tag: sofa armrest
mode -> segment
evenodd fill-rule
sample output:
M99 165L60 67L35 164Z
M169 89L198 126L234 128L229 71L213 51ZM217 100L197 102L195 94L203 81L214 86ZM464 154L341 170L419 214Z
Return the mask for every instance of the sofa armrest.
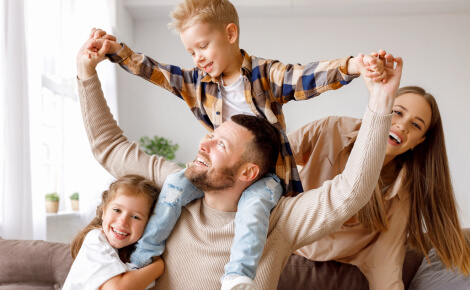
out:
M73 261L70 252L69 244L48 242L39 240L10 240L0 238L0 288L5 289L47 289L60 289L64 283Z

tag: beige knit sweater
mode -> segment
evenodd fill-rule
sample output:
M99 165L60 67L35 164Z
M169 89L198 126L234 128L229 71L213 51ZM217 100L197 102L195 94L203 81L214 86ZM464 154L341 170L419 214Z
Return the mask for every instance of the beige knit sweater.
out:
M260 289L276 289L280 274L292 252L322 237L331 233L366 204L377 182L384 157L391 119L391 115L384 116L376 114L367 109L358 137L343 174L336 176L333 180L325 182L321 188L309 191L292 198L284 196L272 212L266 245L260 261L255 281ZM182 210L181 216L167 242L163 258L165 262L165 272L157 281L155 289L220 289L220 279L224 272L224 265L229 261L230 251L234 233L235 212L222 212L209 208L201 199L192 202ZM84 123L91 147L96 159L115 177L127 174L138 174L155 181L160 188L168 175L181 169L176 165L156 156L149 156L140 150L138 144L129 142L113 118L104 98L98 76L94 76L84 81L78 80L79 95Z

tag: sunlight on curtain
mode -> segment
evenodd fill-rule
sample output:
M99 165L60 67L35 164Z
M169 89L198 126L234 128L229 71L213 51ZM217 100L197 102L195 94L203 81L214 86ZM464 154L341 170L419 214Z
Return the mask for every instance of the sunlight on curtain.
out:
M107 1L101 0L96 1L86 0L45 0L39 1L25 0L26 43L28 64L28 85L31 123L31 162L33 229L35 239L47 239L46 228L45 193L56 192L61 196L59 211L71 211L69 196L76 191L80 193L80 214L84 216L83 223L87 222L96 209L96 202L102 192L109 184L112 178L95 160L91 153L83 126L76 88L76 55L80 47L87 40L91 27L100 27L110 32L110 11ZM100 69L108 70L100 74L104 89L115 87L115 73L113 64ZM106 92L111 104L116 104L114 91Z
M4 35L3 55L4 59L3 68L4 83L2 89L4 105L3 123L4 127L3 150L3 185L1 189L3 203L1 235L6 238L14 238L27 239L32 238L31 186L30 177L29 108L27 91L25 39L24 12L23 0L7 0L3 3Z
M0 166L0 236L3 231L3 207L4 203L3 199L4 179L4 127L5 105L5 90L6 66L0 66L0 164L3 166ZM0 21L0 55L6 55L6 30L6 21ZM6 0L0 0L0 19L6 19Z
M76 87L76 55L80 47L86 40L92 27L103 28L112 34L110 22L114 0L91 0L0 0L0 53L4 60L0 68L0 165L0 236L6 238L29 239L47 239L45 203L45 194L56 190L61 196L60 211L71 211L69 196L77 190L80 194L80 211L85 225L93 215L102 191L107 188L112 178L95 160L90 150L82 122ZM98 68L102 85L113 113L117 117L115 66L106 61Z

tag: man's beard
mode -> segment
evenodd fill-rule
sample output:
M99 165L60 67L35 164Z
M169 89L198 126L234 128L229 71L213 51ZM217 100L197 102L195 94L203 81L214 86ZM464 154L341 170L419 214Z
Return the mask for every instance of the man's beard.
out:
M188 180L193 183L196 187L205 192L216 192L221 191L234 186L236 179L237 174L240 168L245 162L241 160L231 167L226 167L218 169L202 171L197 171L196 166L191 166L186 170L185 175Z

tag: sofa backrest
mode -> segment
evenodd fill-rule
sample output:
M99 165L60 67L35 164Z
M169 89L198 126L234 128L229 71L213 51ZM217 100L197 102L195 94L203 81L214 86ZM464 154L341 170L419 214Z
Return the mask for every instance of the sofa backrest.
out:
M0 238L0 289L61 289L69 271L72 263L72 259L68 244L49 242L38 240L10 240Z
M49 242L38 240L9 240L0 238L0 290L14 290L61 289L73 262L68 244ZM311 261L296 255L292 255L281 276L277 290L312 289L333 289L337 290L344 289L369 289L367 280L357 267L332 261L324 262ZM406 254L404 264L403 279L406 290L423 260L423 255L410 249ZM470 229L463 230L470 236Z

